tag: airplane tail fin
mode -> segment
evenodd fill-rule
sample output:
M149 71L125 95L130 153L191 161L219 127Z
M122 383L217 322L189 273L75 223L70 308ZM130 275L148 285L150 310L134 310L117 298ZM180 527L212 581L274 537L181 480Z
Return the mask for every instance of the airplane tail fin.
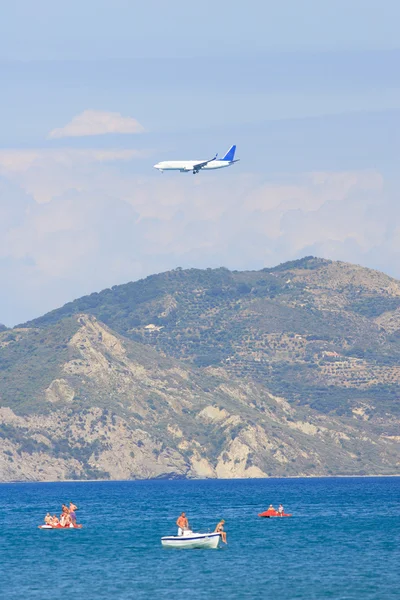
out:
M223 158L222 158L219 160L226 161L233 161L234 159L236 149L236 145L234 145L230 147L230 148Z

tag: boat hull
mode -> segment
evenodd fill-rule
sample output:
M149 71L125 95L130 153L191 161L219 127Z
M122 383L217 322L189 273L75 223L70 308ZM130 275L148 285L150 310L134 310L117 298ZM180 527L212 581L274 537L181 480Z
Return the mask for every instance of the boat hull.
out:
M161 538L161 543L163 547L178 548L188 548L186 549L203 548L214 549L218 548L220 537L220 533L210 533L208 534L197 534L178 536L168 536Z
M268 518L274 518L291 517L292 515L293 514L279 513L276 511L267 510L267 511L258 514L259 517Z
M82 525L70 525L66 526L56 525L57 526L48 525L44 524L46 525L41 525L37 527L40 529L78 529L82 528Z

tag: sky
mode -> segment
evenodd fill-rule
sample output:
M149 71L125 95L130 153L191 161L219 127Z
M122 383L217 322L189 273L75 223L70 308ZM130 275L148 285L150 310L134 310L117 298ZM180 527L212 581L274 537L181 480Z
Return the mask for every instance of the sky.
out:
M0 31L0 322L13 327L85 294L177 267L260 269L310 254L376 268L400 279L400 38L398 34L400 3L396 0L260 0L190 3L181 0L134 2L130 0L51 0L16 0L3 6ZM240 162L228 169L197 174L161 173L152 168L157 161L172 159L206 159L224 152L235 142Z

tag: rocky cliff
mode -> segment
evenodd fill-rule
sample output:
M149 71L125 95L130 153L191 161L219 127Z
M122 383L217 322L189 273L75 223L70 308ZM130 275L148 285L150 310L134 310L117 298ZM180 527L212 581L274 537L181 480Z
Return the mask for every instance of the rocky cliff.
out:
M349 414L325 413L273 394L264 382L250 376L237 376L228 363L200 367L168 355L163 351L125 337L105 325L92 315L79 313L42 324L33 324L0 333L0 480L55 480L83 478L103 478L120 479L157 477L228 478L243 477L396 474L399 464L398 421L395 415L376 413L362 402Z

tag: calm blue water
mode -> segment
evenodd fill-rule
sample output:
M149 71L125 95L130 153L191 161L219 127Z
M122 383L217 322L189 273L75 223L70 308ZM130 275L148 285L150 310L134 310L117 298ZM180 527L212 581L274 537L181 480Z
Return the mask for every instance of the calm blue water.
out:
M398 600L400 585L400 478L377 478L373 479L285 479L218 481L77 482L68 483L0 485L0 595L3 600L50 600L157 599L192 600L213 598L286 600L299 599ZM188 550L162 549L159 537L176 532L175 521L181 510L186 510L192 529L204 531L212 529L220 518L225 518L229 545L219 550ZM37 528L47 510L59 513L61 504L71 500L79 506L78 516L85 528L81 530L42 531ZM259 519L256 514L272 503L276 506L281 502L295 516L290 519Z

